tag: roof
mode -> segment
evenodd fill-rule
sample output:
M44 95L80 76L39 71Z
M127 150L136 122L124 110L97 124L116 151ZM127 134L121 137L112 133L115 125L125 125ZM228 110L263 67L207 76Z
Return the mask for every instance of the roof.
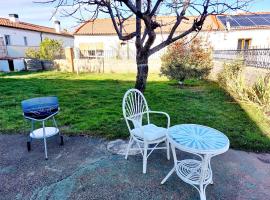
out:
M222 23L225 28L226 26L226 24L229 23L231 29L239 30L253 29L270 28L270 12L259 12L255 13L242 13L234 15L221 15L217 16L218 20Z
M240 13L232 15L211 15L207 17L205 21L203 26L202 31L221 30L226 30L226 19L224 22L224 18L231 19L228 21L234 21L233 18L251 18L249 17L256 18L266 18L270 17L270 12L257 12L253 13L247 12L249 13ZM110 18L105 18L101 19L99 18L93 21L87 21L79 26L74 33L74 35L116 35L113 25ZM159 28L157 30L158 33L169 33L175 21L175 16L163 16L156 19L163 25L166 25L161 28L163 29ZM253 23L252 27L250 24L246 26L232 26L236 23L230 23L232 29L242 30L257 29L270 29L270 20L268 26L268 22L263 25L256 25ZM191 27L193 22L196 17L194 16L189 16L187 20L183 20L182 22L176 31L178 32L182 32L186 30ZM133 32L135 29L135 18L130 18L132 19L127 20L124 25L126 34Z
M69 37L73 37L73 35L67 32L63 31L59 33L56 32L54 28L47 27L33 24L28 23L19 21L17 22L13 22L8 19L4 18L0 18L0 26L8 27L13 28L27 30L40 32L53 34L65 36Z
M99 18L92 21L87 21L80 26L74 33L74 35L115 35L116 33L112 23L111 18ZM157 17L157 21L164 25L162 28L158 28L157 31L159 33L169 33L175 21L175 17L173 16L164 16L160 17ZM206 19L202 29L203 31L210 30L215 30L223 28L222 24L217 20L215 16L208 16ZM182 32L187 29L191 27L195 18L194 16L190 16L187 20L183 20L181 24L176 31L178 32ZM125 34L126 33L130 33L134 31L135 29L135 20L136 19L132 18L128 20L124 23Z

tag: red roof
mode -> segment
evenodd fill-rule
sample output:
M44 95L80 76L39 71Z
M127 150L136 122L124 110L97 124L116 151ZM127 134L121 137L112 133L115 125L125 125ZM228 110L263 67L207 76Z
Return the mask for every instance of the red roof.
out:
M87 21L80 26L74 33L74 35L113 35L117 34L112 23L111 18L99 18L92 21ZM159 27L157 30L158 33L169 33L175 21L175 17L171 16L162 16L156 18L159 23L165 25L160 29ZM215 16L210 16L206 18L206 19L202 29L203 31L208 30L216 30L222 28L223 28L221 23L217 20ZM179 27L178 26L177 32L181 32L186 30L191 27L195 18L194 16L189 16L188 20L184 20ZM132 18L128 20L124 23L125 34L126 33L130 33L134 31L135 29L135 20L136 19Z
M56 32L54 28L47 27L33 24L28 23L19 21L20 22L13 22L8 19L4 18L0 18L0 26L3 26L13 28L27 30L35 31L40 32L49 33L59 35L71 37L73 37L73 35L67 32L63 31L59 33Z
M116 33L112 23L111 18L105 18L101 19L99 18L93 21L87 21L79 26L74 33L74 35L115 35ZM202 31L221 30L226 30L226 25L221 22L216 15L209 15L206 19L202 28ZM175 20L175 16L161 16L157 17L157 21L165 26L162 27L162 29L157 29L157 33L169 33ZM184 20L176 30L178 32L182 32L186 30L192 26L193 20L196 18L193 16L188 16L188 20ZM125 33L132 33L135 29L135 19L131 18L124 23L124 29ZM270 12L247 12L243 13L237 13L230 16L239 15L237 16L246 15L270 14ZM260 29L269 29L269 26L263 27L253 26L255 27L241 27L237 30Z

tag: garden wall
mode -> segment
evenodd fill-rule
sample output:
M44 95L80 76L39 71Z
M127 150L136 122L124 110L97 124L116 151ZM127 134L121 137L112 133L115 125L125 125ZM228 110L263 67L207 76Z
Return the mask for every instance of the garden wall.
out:
M270 69L263 68L249 67L245 67L243 73L244 76L247 84L253 84L258 78L263 77L268 73L270 73ZM213 80L217 80L217 74L221 71L223 67L224 61L214 61L214 66L212 71L210 75L210 78Z
M83 59L73 59L74 65L74 72L82 72L111 73L135 73L137 72L137 68L136 64L134 60L130 60L124 59L126 60L112 59L85 59L81 58ZM72 67L71 63L67 60L66 60L60 59L62 60L56 60L54 61L57 66L58 70L63 71L67 71L72 72ZM149 73L159 73L160 71L161 62L160 59L150 59L149 62Z

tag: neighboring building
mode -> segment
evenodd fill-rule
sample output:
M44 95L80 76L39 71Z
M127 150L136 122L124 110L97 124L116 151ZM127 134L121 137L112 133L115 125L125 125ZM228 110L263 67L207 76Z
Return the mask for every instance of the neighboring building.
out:
M25 56L25 51L29 48L37 48L42 40L46 38L54 39L62 41L64 48L68 46L73 47L74 42L74 38L72 34L71 34L66 31L61 31L60 22L55 20L55 28L53 28L32 24L20 21L17 14L10 14L8 19L4 18L0 18L0 58L2 59L6 58L10 59L21 58Z
M110 18L105 18L103 19L97 19L94 21L90 21L86 22L79 27L74 33L74 47L79 50L81 57L86 57L104 54L105 57L116 57L135 58L135 39L127 41L120 41L116 33ZM172 25L172 23L175 18L170 16L164 16L157 19L161 24L165 25L157 29L157 37L153 46L154 46L164 40L168 35ZM209 16L206 20L201 32L208 32L212 30L217 30L221 26L214 16ZM192 24L194 17L189 17L189 20L185 20L179 27L176 32L179 33L189 28ZM126 21L125 28L126 33L132 33L135 29L135 19L131 19ZM155 58L160 57L160 55L165 51L163 50L151 56Z
M214 50L227 49L239 49L270 47L270 12L264 13L243 14L216 16L212 15L208 16L199 35L207 38ZM74 33L74 47L78 49L81 57L86 57L104 54L105 57L114 56L123 56L127 57L131 56L134 57L135 53L135 49L134 40L123 42L119 40L112 24L111 19L97 19L94 21L88 21L81 25ZM166 39L172 25L171 25L174 18L168 16L166 17L159 17L158 20L161 24L167 24L167 25L158 30L157 38L154 45ZM177 28L176 34L188 29L192 24L194 17L189 17L189 20L184 20L178 29ZM125 32L129 33L135 30L135 19L131 19L126 21ZM153 57L160 57L164 50L153 55Z
M217 19L222 25L221 29L215 31L211 31L209 39L215 51L216 50L236 50L256 48L270 48L270 12L263 12L265 13L259 12L261 13L245 13L233 15L229 15L217 16Z

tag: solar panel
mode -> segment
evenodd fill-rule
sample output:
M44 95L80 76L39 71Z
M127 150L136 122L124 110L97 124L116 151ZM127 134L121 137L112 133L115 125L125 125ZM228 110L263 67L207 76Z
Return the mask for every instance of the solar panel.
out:
M246 17L237 17L239 18L235 19L240 25L241 26L252 26L257 25L248 18Z
M231 17L231 16L226 17L228 16L218 16L219 20L223 23L222 24L226 26L226 22L230 22L231 27L239 26L239 24L232 18Z
M226 22L230 22L230 24L232 28L235 27L235 28L242 27L266 26L270 26L270 14L256 14L252 15L240 15L222 16L218 16L218 18L222 23L222 24L226 26Z
M265 18L261 17L256 17L258 18L254 17L250 17L251 20L257 25L261 26L265 25L269 25L270 21L269 23Z

